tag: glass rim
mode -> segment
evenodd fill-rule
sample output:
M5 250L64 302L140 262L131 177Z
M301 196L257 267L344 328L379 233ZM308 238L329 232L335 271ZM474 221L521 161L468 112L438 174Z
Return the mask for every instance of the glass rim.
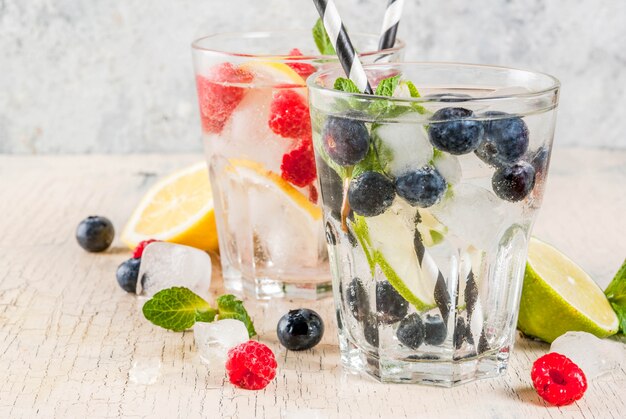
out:
M342 77L346 77L341 67L322 69L309 76L306 81L307 89L323 92L327 95L339 97L351 97L366 100L377 100L382 99L402 103L436 103L440 102L453 103L488 101L519 98L528 99L541 96L558 90L561 86L560 81L555 77L547 73L513 67L455 62L436 61L432 62L424 61L398 61L400 62L363 64L365 70L382 68L389 69L396 69L405 66L423 66L460 67L468 69L501 70L520 72L543 77L552 83L548 87L524 92L499 95L471 97L453 97L453 93L443 101L441 97L391 97L372 94L347 92L320 85L318 81L321 77L328 76L334 73L340 72Z
M229 51L201 46L200 43L208 39L241 39L264 38L271 38L272 36L294 34L306 34L311 37L311 30L297 29L289 29L291 30L269 31L252 31L230 32L220 32L199 37L194 40L191 44L192 50L211 53L219 54L227 56L249 58L259 58L266 59L270 58L284 60L337 60L337 55L295 55L283 54L252 54ZM393 47L381 50L363 52L357 55L364 57L376 55L392 54L400 50L406 46L405 42L399 38L396 38L396 42ZM356 37L361 36L372 37L378 39L379 35L371 33L356 32L351 36Z

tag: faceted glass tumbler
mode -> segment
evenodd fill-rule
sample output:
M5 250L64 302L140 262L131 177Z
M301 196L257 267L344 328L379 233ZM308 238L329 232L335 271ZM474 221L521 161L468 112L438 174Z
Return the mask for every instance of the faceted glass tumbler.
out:
M317 52L310 30L302 31L260 32L211 35L194 41L192 47L205 152L211 181L217 223L222 271L226 288L230 291L262 299L285 296L315 299L330 295L331 288L321 209L317 204L319 189L316 177L305 79L316 70L338 66L336 57L320 56ZM364 61L397 61L404 47L400 40L394 48L377 52L377 35L356 35L355 43L359 51L366 51L361 56Z
M333 284L342 361L346 368L366 373L383 382L402 382L450 386L504 373L513 346L527 250L533 223L542 200L549 162L558 102L559 82L549 75L507 68L441 63L401 63L364 66L374 89L381 80L396 76L393 97L348 93L332 89L337 78L344 76L339 68L319 72L308 79L314 146Z

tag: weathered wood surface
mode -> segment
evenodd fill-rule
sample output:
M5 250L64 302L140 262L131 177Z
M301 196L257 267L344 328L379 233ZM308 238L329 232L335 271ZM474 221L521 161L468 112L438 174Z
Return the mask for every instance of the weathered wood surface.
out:
M331 300L311 304L287 300L269 305L248 302L262 340L274 349L280 365L276 380L263 391L252 392L236 389L220 375L211 374L199 361L194 350L192 333L171 333L147 323L139 313L137 301L118 287L114 275L117 265L130 255L117 240L106 254L87 254L76 245L73 232L80 219L93 213L109 216L119 231L143 192L158 176L202 158L197 155L142 155L130 156L0 157L0 417L13 418L47 417L70 418L94 417L237 418L419 418L437 417L516 418L557 417L614 418L626 416L626 372L622 369L591 383L586 396L576 404L561 408L547 407L532 390L529 374L532 361L547 350L547 345L519 338L506 377L446 389L407 385L385 385L341 372ZM556 150L544 203L534 233L558 246L588 270L604 287L626 254L626 151ZM275 324L286 309L304 305L319 310L327 322L327 333L316 349L301 353L287 352L276 343ZM133 363L144 363L161 362L157 383L142 386L128 380Z

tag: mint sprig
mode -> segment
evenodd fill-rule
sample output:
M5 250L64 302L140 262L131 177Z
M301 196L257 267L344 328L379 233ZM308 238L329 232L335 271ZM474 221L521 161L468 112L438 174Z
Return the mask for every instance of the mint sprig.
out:
M175 331L182 331L192 327L196 321L212 322L217 313L206 301L188 289L183 287L174 287L159 291L149 300L145 303L142 310L145 317L154 324Z
M217 309L212 308L209 303L189 289L184 287L172 287L158 292L149 300L145 303L142 309L145 318L156 325L172 331L183 331L189 329L197 322L212 322L216 319L236 319L242 321L248 330L250 338L256 334L253 324L241 300L230 294L223 295L217 299Z
M356 85L352 80L346 78L340 77L338 77L335 81L333 86L335 90L352 93L361 93L357 86Z
M626 260L625 260L613 279L604 292L608 299L619 320L619 329L621 333L626 334Z
M336 53L331 41L326 31L322 20L318 18L318 19L312 29L312 34L316 45L319 51L323 55L335 55Z
M234 319L242 321L245 325L248 331L250 337L257 335L252 321L243 305L242 301L238 299L233 295L228 294L218 297L217 302L219 319Z

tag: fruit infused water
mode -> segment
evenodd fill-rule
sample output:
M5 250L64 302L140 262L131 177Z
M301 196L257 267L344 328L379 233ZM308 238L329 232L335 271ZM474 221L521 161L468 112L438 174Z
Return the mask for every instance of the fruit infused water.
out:
M330 278L321 209L318 205L319 196L305 79L319 68L336 65L336 59L316 53L314 40L309 31L297 32L229 34L209 36L194 42L193 49L197 89L205 150L213 192L219 240L222 270L226 288L232 291L242 291L259 299L285 295L314 299L330 294ZM365 61L397 59L401 50L399 46L384 53L363 53ZM375 50L376 35L356 37L365 52L370 45Z
M337 313L342 361L345 366L387 382L412 382L447 386L498 375L505 370L513 344L527 250L533 221L542 199L554 129L559 82L547 75L512 69L454 64L405 63L394 65L364 66L376 95L364 95L336 69L318 73L309 80L313 137Z

